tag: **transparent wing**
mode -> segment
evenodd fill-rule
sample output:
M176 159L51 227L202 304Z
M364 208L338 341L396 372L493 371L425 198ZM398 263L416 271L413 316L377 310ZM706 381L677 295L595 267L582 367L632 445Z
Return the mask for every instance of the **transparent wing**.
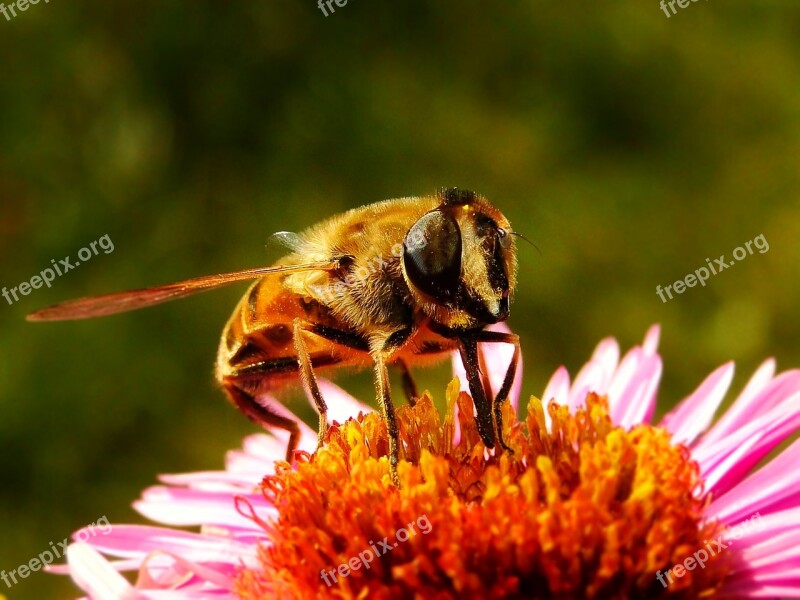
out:
M294 252L300 251L306 241L301 236L296 233L287 231L279 231L271 235L271 240L285 247Z
M338 265L338 260L329 260L301 264L253 268L229 273L204 276L165 285L77 299L68 301L35 311L25 317L29 321L52 321L86 319L135 310L178 299L238 282L272 275L315 270L334 270Z

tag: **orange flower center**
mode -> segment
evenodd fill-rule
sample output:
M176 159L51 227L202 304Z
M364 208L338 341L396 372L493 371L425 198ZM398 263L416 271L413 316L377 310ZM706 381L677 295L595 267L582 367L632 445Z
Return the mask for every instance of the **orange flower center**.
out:
M546 429L542 402L532 397L525 422L519 422L509 404L504 407L504 439L514 452L487 452L475 428L471 398L453 382L448 389L448 408L444 424L429 397L397 411L405 458L399 465L400 489L391 485L386 428L375 412L330 429L325 447L313 455L303 454L295 471L284 464L261 484L264 494L279 509L279 517L268 525L271 543L259 549L260 570L241 570L234 589L241 598L599 598L715 597L728 570L726 556L717 553L701 567L660 582L655 575L683 562L719 533L718 525L704 523L699 470L686 447L671 445L668 432L644 424L627 431L611 423L605 398L589 394L585 408L571 415L565 407L550 403L551 432ZM454 445L454 405L459 404L460 443Z

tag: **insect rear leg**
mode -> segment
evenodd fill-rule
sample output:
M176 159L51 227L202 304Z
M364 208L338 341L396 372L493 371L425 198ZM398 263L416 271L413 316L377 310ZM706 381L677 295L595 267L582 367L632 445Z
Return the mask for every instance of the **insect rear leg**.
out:
M298 422L289 418L275 414L266 407L257 402L255 396L238 386L235 379L229 378L223 382L223 388L233 404L251 420L266 428L275 427L288 431L290 436L286 452L286 462L292 462L294 452L299 442L300 432Z
M235 406L241 410L248 418L265 427L273 426L290 431L290 439L287 448L287 460L291 459L299 441L299 426L297 421L278 415L259 403L250 389L257 389L267 379L279 377L283 379L298 372L298 359L294 356L281 356L283 357L268 358L244 365L231 365L220 379L222 386ZM315 367L330 366L337 364L339 360L331 355L321 354L309 358L308 364Z

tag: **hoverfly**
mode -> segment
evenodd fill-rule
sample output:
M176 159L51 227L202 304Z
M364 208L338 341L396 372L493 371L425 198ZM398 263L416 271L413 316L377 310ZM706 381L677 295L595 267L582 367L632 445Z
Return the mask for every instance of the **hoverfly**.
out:
M319 414L318 444L323 444L327 427L327 406L317 384L316 372L337 367L373 367L377 398L389 435L389 459L393 481L398 484L399 436L388 376L389 365L399 368L409 403L418 395L408 367L431 362L455 350L460 353L475 406L477 429L486 447L508 449L502 438L501 403L506 399L514 379L520 351L517 335L487 330L486 326L506 319L516 278L516 250L509 223L500 211L477 193L449 188L432 195L388 200L357 208L330 218L297 235L283 232L275 235L293 251L273 266L195 278L171 284L68 301L31 313L27 320L41 321L91 318L138 309L245 280L255 279L233 312L222 333L216 361L216 378L233 404L256 423L289 431L286 459L291 462L300 434L298 423L260 403L258 397L300 377ZM479 364L478 343L506 343L514 345L514 353L497 396L488 401L491 390Z

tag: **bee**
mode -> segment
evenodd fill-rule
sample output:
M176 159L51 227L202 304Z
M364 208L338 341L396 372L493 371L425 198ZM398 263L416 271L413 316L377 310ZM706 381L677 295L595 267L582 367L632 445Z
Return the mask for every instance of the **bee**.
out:
M388 200L356 208L330 218L298 234L280 232L275 236L292 251L275 265L191 279L177 283L74 300L39 310L26 317L32 322L91 318L142 308L246 280L255 279L234 310L222 332L215 368L216 379L232 403L253 421L265 427L289 431L286 458L290 463L299 440L299 424L257 399L265 393L277 390L298 377L319 414L318 443L323 444L327 428L327 406L317 382L317 373L344 367L373 368L377 400L388 432L391 478L396 485L400 445L395 410L390 391L388 367L399 368L408 402L413 404L418 394L409 368L447 357L453 351L460 352L475 407L477 429L485 447L509 450L502 438L501 404L509 395L521 349L516 334L487 330L487 326L507 319L516 279L516 247L508 219L482 196L470 191L448 188L431 195ZM480 343L507 343L515 349L499 392L490 402L491 390L480 364L478 349Z

